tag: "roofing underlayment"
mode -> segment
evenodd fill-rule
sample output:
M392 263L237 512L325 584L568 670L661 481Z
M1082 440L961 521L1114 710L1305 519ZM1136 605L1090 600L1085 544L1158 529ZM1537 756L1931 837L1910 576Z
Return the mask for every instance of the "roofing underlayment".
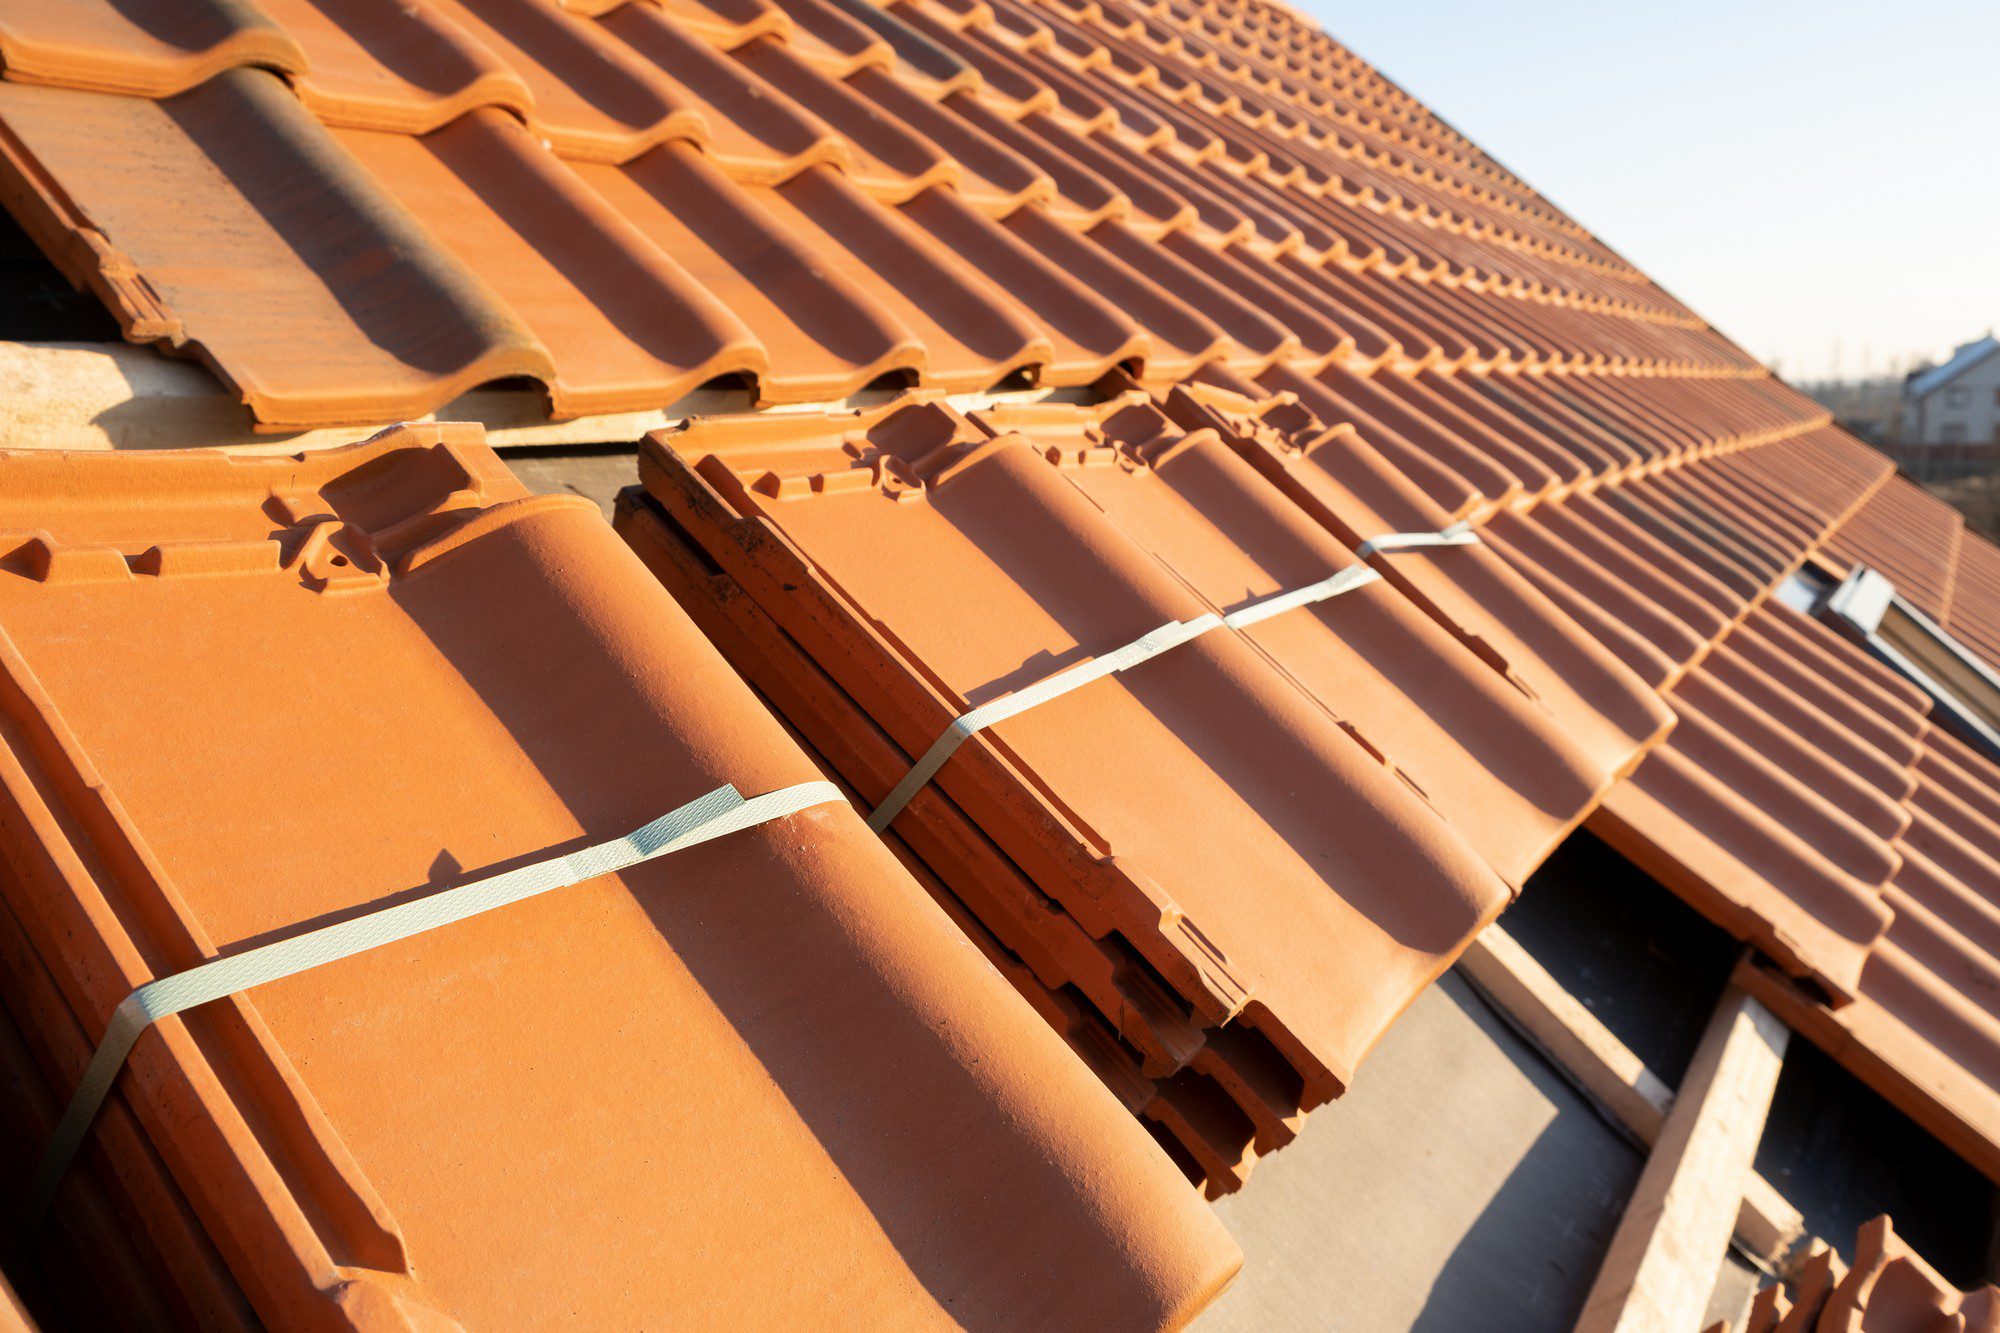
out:
M763 410L702 418L649 437L618 521L640 564L575 507L528 503L475 440L414 431L302 462L0 460L12 835L41 859L6 883L11 1059L59 1097L125 989L226 947L576 838L624 831L723 781L765 791L816 771L723 663L726 658L869 810L960 717L1145 642L1132 663L976 730L885 824L907 874L856 814L825 808L499 922L274 987L145 1043L57 1224L86 1239L125 1209L161 1217L160 1298L220 1319L379 1299L469 1318L555 1292L571 1245L650 1281L592 1291L604 1319L662 1297L782 1314L834 1293L976 1323L982 1309L1115 1326L1181 1319L1227 1278L1235 1255L1131 1118L1217 1195L1355 1079L1368 1049L1581 824L1757 951L1739 976L1791 1024L2000 1181L2000 765L1941 721L1935 698L1820 613L1823 590L1866 568L1987 668L2000 667L2000 552L1514 176L1288 8L1256 0L4 0L0 10L0 201L134 339L200 358L272 432L419 417L494 379L543 385L551 417L656 409L729 385ZM509 1231L503 1199L559 1172L583 1172L645 1217L565 1216L559 1242ZM700 1259L664 1272L619 1247L700 1221ZM506 1147L440 1144L415 1113L490 1124ZM527 1281L477 1285L501 1252Z

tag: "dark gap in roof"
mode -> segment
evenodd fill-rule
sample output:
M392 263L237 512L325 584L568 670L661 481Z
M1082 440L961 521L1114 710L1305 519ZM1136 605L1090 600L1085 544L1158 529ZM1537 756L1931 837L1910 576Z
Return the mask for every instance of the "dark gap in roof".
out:
M1031 365L1016 368L1000 378L990 387L989 392L999 393L1020 391L1034 388L1039 381L1040 367Z
M92 293L76 290L11 217L0 211L0 339L16 341L122 342L119 324Z
M1153 1119L1141 1118L1140 1123L1164 1153L1181 1171L1191 1185L1199 1186L1205 1181L1206 1173L1192 1155L1173 1135Z
M1501 917L1500 926L1671 1087L1682 1079L1741 949L1739 945L1593 835L1580 830L1568 838L1529 881L1516 903Z
M576 494L597 503L608 520L611 516L615 499L620 490L637 484L636 446L630 443L568 446L558 450L528 448L500 452L516 478L534 494Z
M724 393L740 393L748 395L754 399L756 395L756 377L748 372L733 371L705 380L695 392Z
M1804 1039L1795 1035L1788 1048L1769 1119L1756 1158L1756 1170L1804 1215L1809 1232L1825 1237L1850 1261L1853 1238L1863 1223L1885 1212L1892 1216L1896 1232L1953 1284L1965 1289L1992 1279L1996 1216L2000 1218L2000 1190L1946 1147Z
M553 463L572 458L585 457L623 456L636 458L637 441L627 440L590 443L569 443L556 446L527 444L494 446L494 452L505 460L528 459L544 459Z
M884 372L865 384L862 393L889 393L898 392L916 387L918 380L915 372L907 369L898 369Z

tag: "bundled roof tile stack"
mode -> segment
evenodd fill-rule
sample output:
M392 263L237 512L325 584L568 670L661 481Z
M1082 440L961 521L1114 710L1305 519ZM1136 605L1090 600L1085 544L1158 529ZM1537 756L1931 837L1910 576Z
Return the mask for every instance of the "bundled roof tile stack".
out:
M1288 1142L1302 1113L1342 1090L1379 1033L1509 900L1510 890L1583 815L1611 778L1555 724L1384 584L1243 631L1222 630L981 732L893 824L991 933L1052 987L1073 989L1125 1042L1121 1057L1167 1088L1167 1105L1202 1100L1210 1114L1162 1120L1216 1192L1239 1183L1252 1155ZM641 464L646 494L628 496L620 519L630 539L736 663L873 805L959 713L1172 622L1189 622L1354 565L1345 547L1292 505L1208 424L1186 429L1141 393L1094 407L1028 407L961 414L934 402L899 405L858 416L715 420L649 443Z
M806 1323L844 1307L893 1323L1148 1327L1182 1323L1231 1277L1236 1247L1121 1108L1026 1010L846 804L838 801L230 997L149 1029L63 1191L33 1271L78 1322L110 1303L113 1323L213 1327L511 1327L550 1321L637 1326L665 1311L701 1323ZM585 500L529 496L467 428L404 427L352 449L293 457L0 455L0 981L3 1114L16 1126L5 1169L21 1173L118 1003L138 984L262 942L626 833L724 782L756 795L818 774Z
M1785 1287L1774 1283L1759 1290L1738 1333L1902 1333L1906 1330L1942 1333L1995 1333L2000 1330L2000 1288L1989 1285L1964 1293L1945 1280L1896 1234L1889 1218L1883 1215L1866 1224L1857 1235L1851 1268L1831 1249L1821 1244L1802 1264L1787 1295Z

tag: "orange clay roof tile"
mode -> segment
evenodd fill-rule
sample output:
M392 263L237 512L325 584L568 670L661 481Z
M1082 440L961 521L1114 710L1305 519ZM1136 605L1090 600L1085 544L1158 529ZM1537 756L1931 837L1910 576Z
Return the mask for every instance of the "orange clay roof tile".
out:
M1761 1288L1754 1300L1742 1333L1894 1333L1899 1330L1950 1329L1970 1333L2000 1332L2000 1288L1988 1285L1960 1292L1896 1234L1890 1218L1882 1215L1863 1225L1853 1242L1851 1267L1822 1243L1792 1280L1792 1298L1776 1283Z
M938 781L989 835L1095 937L1116 931L1183 996L1206 1027L1240 1022L1282 1053L1298 1073L1307 1107L1341 1090L1382 1029L1509 899L1504 885L1424 803L1254 646L1231 635L1209 635L1133 671L1007 720L948 765ZM1040 455L1038 438L1009 429L993 435L937 406L916 405L866 419L701 425L648 443L641 474L661 509L876 716L907 753L918 754L958 711L1173 621L1212 610ZM1365 842L1340 837L1296 801L1329 789L1373 815ZM1351 962L1336 978L1308 961L1337 953Z
M309 62L295 35L253 0L170 0L136 9L113 0L79 0L63 4L9 4L0 15L0 70L8 80L158 97L180 92L232 67L255 66L291 73L303 72Z
M497 377L539 382L555 417L666 406L705 383L747 382L761 404L816 404L870 386L915 390L889 409L700 427L654 441L620 522L649 567L859 795L876 800L960 705L1176 618L1326 575L1372 535L1474 524L1481 544L1374 557L1383 584L1224 636L1008 722L953 761L896 825L926 887L1179 1164L1215 1191L1231 1187L1349 1075L1376 1035L1579 817L1765 956L1744 975L1799 1027L2000 1178L1999 767L1943 732L1924 695L1774 593L1794 571L1877 567L1920 609L2000 666L2000 554L1575 222L1294 11L1262 0L416 0L184 0L44 6L0 2L0 201L140 339L203 358L272 429L417 416ZM1036 383L1089 402L953 412L939 394ZM1368 813L1370 840L1335 837L1318 817L1330 791Z
M908 1325L1004 1322L1147 1328L1184 1321L1231 1276L1236 1250L1141 1129L985 964L849 807L827 806L190 1012L140 1043L103 1142L120 1171L101 1175L131 1225L172 1233L145 1193L186 1200L261 1321L295 1328L422 1321L476 1327L554 1319L635 1324L664 1310L725 1324L812 1321L838 1302ZM816 770L586 502L527 496L473 432L402 427L361 446L307 457L1 455L0 825L9 843L5 921L74 1018L38 1022L59 1091L116 1002L138 981L397 895L626 830L724 780L757 792L814 777ZM33 978L11 965L0 979L15 1012Z
M1398 557L1385 572L1496 665L1506 666L1559 718L1630 724L1598 732L1608 768L1628 774L1591 818L1598 832L1768 959L1745 975L1797 1024L1990 1174L2000 1175L2000 1025L1990 1016L2000 989L1999 841L1988 826L2000 812L2000 768L1939 730L1925 695L1817 620L1770 598L1771 589L1809 558L1827 569L1867 556L1901 569L1934 608L1979 546L1890 474L1890 468L1777 386L1737 380L1579 377L1473 381L1426 371L1399 378L1331 366L1311 378L1274 366L1253 386L1211 366L1187 392L1223 403L1292 499L1349 542L1380 529L1437 527L1450 516L1479 521L1483 549ZM1465 605L1459 585L1496 559L1545 606L1533 650L1494 650L1495 595ZM1594 674L1611 689L1595 707L1563 702L1544 682L1575 689ZM1649 701L1678 718L1670 735L1644 723ZM1587 653L1609 653L1616 664L1580 670Z
M669 404L698 383L745 377L768 403L835 397L883 375L949 391L1023 378L1082 385L1122 362L1165 382L1211 365L1241 376L1406 358L1439 367L1669 367L1754 377L1754 366L1638 275L1357 65L1320 90L1228 18L1010 0L1001 6L811 0L555 5L544 0L164 0L144 22L110 6L12 6L0 19L0 122L9 130L1 194L73 276L101 292L132 336L202 356L273 429L419 415L480 381L522 375L545 384L555 417ZM632 274L689 274L696 329L686 337L626 336ZM84 152L83 133L134 144L151 169ZM161 196L190 199L197 227L157 226ZM904 227L914 209L954 218L935 245ZM560 279L505 256L561 258ZM718 329L718 303L744 326ZM793 255L816 275L789 280Z

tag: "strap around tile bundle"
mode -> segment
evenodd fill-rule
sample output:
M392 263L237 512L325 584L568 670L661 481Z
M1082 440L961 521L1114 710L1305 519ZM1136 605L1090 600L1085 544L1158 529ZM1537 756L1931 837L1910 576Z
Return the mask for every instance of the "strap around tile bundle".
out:
M141 986L120 1003L41 1159L19 1224L18 1248L33 1240L60 1183L138 1037L155 1021L245 990L409 938L558 889L565 888L816 806L846 801L831 782L815 780L746 799L730 784L716 789L621 837L199 965Z
M867 822L876 833L882 833L963 742L980 731L1083 686L1139 664L1223 625L1222 617L1210 614L1187 621L1170 621L1110 653L1071 667L1024 689L973 708L954 720L871 814Z
M1380 574L1363 564L1345 568L1316 583L1260 599L1223 616L1208 615L1184 622L1169 622L1109 654L1075 666L1017 692L973 708L953 721L868 818L870 828L881 834L965 741L980 731L1094 681L1121 672L1217 628L1243 629L1290 610L1323 601L1380 579ZM1357 551L1363 561L1371 554L1429 546L1464 546L1479 542L1469 523L1459 522L1439 532L1385 534L1361 544Z
M1375 555L1422 548L1477 545L1481 540L1468 521L1460 521L1434 532L1407 532L1383 534L1363 542L1356 549L1357 556L1364 561Z
M1324 601L1340 594L1379 580L1381 576L1374 570L1364 565L1354 565L1339 571L1328 578L1296 590L1274 594L1246 605L1224 616L1222 622L1232 628L1240 630L1290 610Z

